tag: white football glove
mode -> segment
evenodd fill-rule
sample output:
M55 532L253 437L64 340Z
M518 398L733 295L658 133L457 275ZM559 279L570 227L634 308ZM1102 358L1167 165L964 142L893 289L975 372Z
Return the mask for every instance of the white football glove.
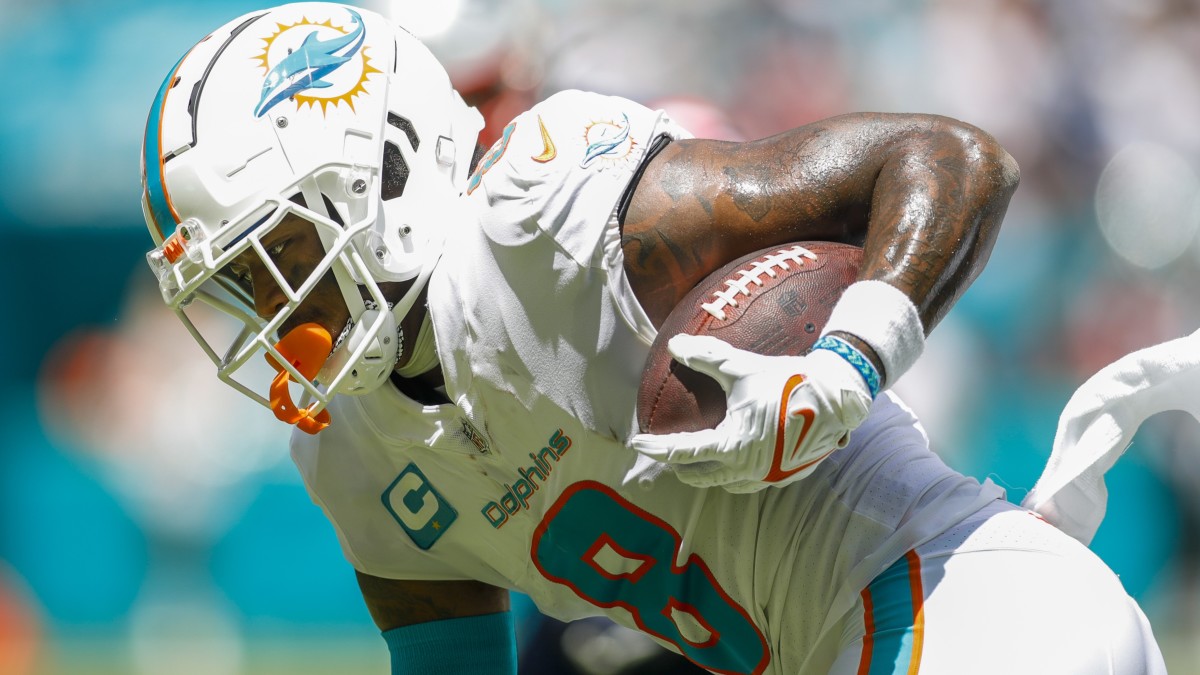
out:
M866 419L872 400L863 376L841 356L821 348L802 357L761 355L739 349L716 337L681 334L670 339L667 347L677 361L716 380L726 393L728 410L725 419L714 429L666 434L637 434L630 440L634 450L671 466L681 481L696 487L720 486L731 492L745 493L788 484L809 476L826 456L849 443L849 434Z

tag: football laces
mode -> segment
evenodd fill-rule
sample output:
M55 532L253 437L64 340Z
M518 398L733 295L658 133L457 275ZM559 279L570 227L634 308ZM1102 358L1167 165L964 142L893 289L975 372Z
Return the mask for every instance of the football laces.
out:
M793 263L798 267L803 266L805 260L816 260L817 256L801 245L795 245L754 261L749 268L740 271L735 278L726 280L724 288L713 292L713 299L700 305L702 309L719 321L726 320L725 308L729 307L734 308L738 307L738 297L743 296L748 297L751 293L751 286L760 287L765 283L764 277L773 279L778 275L778 271L790 270Z

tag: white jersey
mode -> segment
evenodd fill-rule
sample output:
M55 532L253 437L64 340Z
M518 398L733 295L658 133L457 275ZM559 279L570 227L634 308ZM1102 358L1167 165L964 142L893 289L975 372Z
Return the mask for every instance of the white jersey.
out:
M660 134L687 135L665 116L624 99L564 91L516 118L482 161L469 189L479 222L451 231L443 259L429 283L429 302L450 405L421 406L388 386L363 397L338 397L330 407L333 425L317 436L293 435L293 456L313 497L333 522L346 556L357 569L375 576L404 579L472 579L524 592L548 615L567 620L600 613L651 635L709 669L730 673L795 673L837 647L831 627L854 606L862 589L898 558L1003 494L949 470L928 448L928 440L910 412L892 395L882 395L848 447L831 455L812 476L791 486L746 495L688 487L664 466L637 454L625 442L635 430L635 401L641 370L655 332L626 281L614 208L648 147Z

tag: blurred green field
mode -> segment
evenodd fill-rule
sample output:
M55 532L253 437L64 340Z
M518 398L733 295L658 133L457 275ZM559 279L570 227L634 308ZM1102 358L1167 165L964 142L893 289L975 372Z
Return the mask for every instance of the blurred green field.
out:
M373 634L357 637L340 635L335 637L320 637L258 639L248 642L238 654L214 654L194 645L181 644L176 647L177 659L167 670L152 670L139 666L127 643L110 638L78 636L55 642L38 657L35 667L28 675L193 675L384 675L389 672L388 654L383 641ZM1170 673L1184 675L1200 672L1200 645L1191 636L1196 630L1175 630L1159 625L1158 635ZM2 675L26 675L26 673L5 673Z
M390 672L386 644L377 636L368 634L360 638L341 636L330 638L321 637L262 639L247 643L235 653L216 654L202 646L179 644L173 650L178 657L168 670L159 670L148 664L139 665L138 659L126 642L96 637L76 637L53 644L47 652L40 654L31 675L126 675L160 673L174 675L381 675Z

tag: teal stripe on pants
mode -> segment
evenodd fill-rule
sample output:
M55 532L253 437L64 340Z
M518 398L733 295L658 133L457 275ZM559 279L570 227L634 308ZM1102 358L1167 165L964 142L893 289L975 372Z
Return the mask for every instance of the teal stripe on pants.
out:
M873 580L866 590L870 600L870 620L873 627L870 654L864 654L864 659L869 659L869 669L864 672L868 675L892 675L908 673L914 654L916 609L913 605L913 591L910 575L910 560L906 557L899 560Z

